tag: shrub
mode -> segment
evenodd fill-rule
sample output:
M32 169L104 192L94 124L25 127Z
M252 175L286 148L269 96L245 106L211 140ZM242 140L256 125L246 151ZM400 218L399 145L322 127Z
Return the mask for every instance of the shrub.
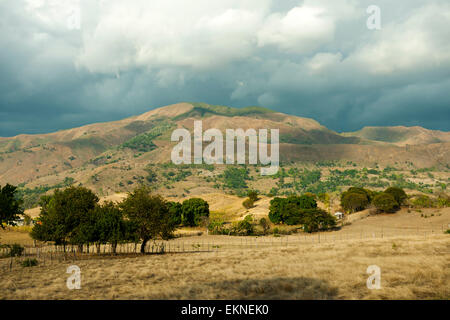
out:
M450 229L448 229L443 233L447 234L450 234Z
M407 198L407 196L404 190L400 188L396 187L391 187L387 189L383 192L392 195L399 205L401 205L404 203Z
M38 261L35 259L28 258L21 262L22 267L31 267L36 266L38 265Z
M253 216L251 215L247 215L243 220L238 222L236 229L236 232L240 234L248 235L252 235L254 232L253 220Z
M376 196L375 196L372 202L375 207L380 211L390 213L396 212L399 208L399 204L398 203L392 195L387 193L382 193Z
M243 206L247 209L253 208L254 206L254 201L250 198L248 198L243 202Z
M229 231L228 230L224 228L225 222L221 219L214 219L209 222L208 229L212 234L228 234Z
M421 195L412 201L414 206L417 208L429 208L434 207L434 201L429 197L425 195Z
M13 244L8 246L10 250L8 254L8 256L13 257L17 257L22 256L23 252L24 252L25 248L19 244Z
M267 234L270 229L270 227L269 223L266 218L261 218L259 221L259 225L262 227L264 235Z
M254 202L258 201L259 200L258 196L258 192L256 190L252 190L250 191L249 191L247 195L248 195L248 198Z
M341 206L345 211L350 212L355 212L363 210L368 206L369 202L369 200L366 194L364 193L359 192L355 193L351 192L345 192L341 198Z

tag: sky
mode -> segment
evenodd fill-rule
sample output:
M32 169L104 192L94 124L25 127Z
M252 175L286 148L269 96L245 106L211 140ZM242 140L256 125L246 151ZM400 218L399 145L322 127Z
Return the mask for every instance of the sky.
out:
M431 129L450 131L450 1L446 0L296 0L151 0L0 0L0 136L12 136L24 133L45 133L92 123L116 120L143 113L155 108L180 102L200 102L237 107L260 106L303 117L313 118L329 128L338 132L358 130L365 126L419 125ZM379 20L368 8L373 5L380 9ZM380 28L367 27L372 25L380 20Z

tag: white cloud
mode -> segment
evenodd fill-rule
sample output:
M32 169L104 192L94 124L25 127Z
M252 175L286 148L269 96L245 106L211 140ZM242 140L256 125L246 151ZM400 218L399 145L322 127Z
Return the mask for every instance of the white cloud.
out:
M415 72L449 65L450 61L450 4L446 3L434 4L432 3L416 9L409 18L403 21L395 21L384 26L381 31L378 31L368 44L364 45L351 56L349 60L359 64L361 68L366 68L371 74L378 75L385 75L397 72Z
M150 3L146 1L135 1L132 6L122 1L114 1L108 4L108 8L100 11L97 25L94 30L88 30L84 32L84 40L83 51L78 60L78 64L85 67L92 72L108 73L133 68L148 68L173 66L197 68L201 69L215 67L250 56L253 52L254 44L254 35L261 24L268 7L269 1L249 1L242 4L233 0L214 2L204 0L193 2L186 6L185 2L180 0L172 1L155 0Z

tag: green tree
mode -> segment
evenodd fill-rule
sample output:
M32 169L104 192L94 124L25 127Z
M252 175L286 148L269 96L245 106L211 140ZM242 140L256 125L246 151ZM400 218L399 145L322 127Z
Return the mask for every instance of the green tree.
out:
M279 224L283 222L284 221L284 217L283 217L285 210L286 200L282 198L276 197L270 201L269 212L269 218L271 222L275 224Z
M317 209L317 203L313 196L305 194L306 195L299 196L293 195L286 198L275 198L270 202L269 213L269 218L272 223L277 224L281 223L285 223L289 225L296 225L302 223L303 213L304 210Z
M93 224L93 229L87 231L91 231L89 239L90 242L96 243L97 249L97 253L100 253L101 244L111 243L112 251L115 255L118 244L125 241L139 240L132 237L135 234L133 226L130 221L124 219L124 216L122 211L118 205L112 202L106 202L102 205L96 206L91 215Z
M209 217L210 212L209 210L209 206L208 202L204 201L203 199L197 198L190 198L192 199L185 200L182 205L182 224L185 226L197 226L201 223L202 217Z
M396 187L390 187L383 192L392 195L399 205L405 204L404 203L407 198L407 196L404 190L400 188Z
M303 214L302 223L304 227L304 231L310 233L319 231L323 230L327 230L336 226L336 218L329 214L325 211L317 208L315 209L304 210Z
M182 204L178 202L168 202L170 218L171 223L176 226L179 226L182 222Z
M19 219L18 215L23 214L22 206L23 202L22 200L18 198L17 193L17 187L7 184L3 187L0 186L0 227L4 228L3 224L10 224L14 225L17 220Z
M127 198L120 204L126 218L134 225L136 237L142 240L141 249L140 248L141 253L145 253L145 248L148 241L160 237L163 239L169 239L172 235L175 228L174 224L172 224L169 218L169 207L166 201L159 195L152 195L147 187L141 187L128 194Z
M392 195L387 193L381 193L374 197L374 198L372 202L375 207L380 211L390 213L396 212L399 208L399 204L398 203Z
M31 235L34 239L42 241L53 241L57 244L62 244L65 246L68 242L79 245L79 251L83 251L83 245L87 240L87 236L82 234L81 225L89 224L92 220L90 215L91 211L95 208L99 200L97 196L89 189L82 187L70 187L63 190L55 190L51 197L42 197L41 202L42 207L40 215L38 219L38 223L33 229Z
M358 193L350 192L345 192L341 198L341 206L345 211L350 212L355 212L363 210L368 206L369 202L367 195L364 193L356 192Z

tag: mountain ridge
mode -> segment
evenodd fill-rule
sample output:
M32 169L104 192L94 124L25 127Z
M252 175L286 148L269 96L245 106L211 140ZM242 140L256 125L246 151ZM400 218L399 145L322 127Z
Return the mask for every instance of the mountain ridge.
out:
M150 163L170 163L170 153L175 144L170 141L171 132L177 128L186 128L192 130L194 121L200 119L203 123L203 129L216 128L223 132L227 129L280 129L280 161L313 161L346 160L375 164L392 165L400 161L414 162L417 167L446 166L450 157L450 141L445 138L450 133L433 131L424 128L418 129L401 130L390 127L374 130L383 138L379 131L384 129L388 138L391 133L399 131L402 138L399 142L381 141L379 136L370 136L366 131L340 134L325 127L315 120L286 114L260 107L235 108L198 103L184 102L154 109L142 114L111 122L101 122L45 134L23 135L7 138L0 138L0 184L8 183L23 184L33 186L50 185L62 180L61 175L75 177L76 181L90 179L100 172L108 171L112 176L116 175L114 167L119 166L141 169ZM441 137L437 143L427 143L435 137Z

